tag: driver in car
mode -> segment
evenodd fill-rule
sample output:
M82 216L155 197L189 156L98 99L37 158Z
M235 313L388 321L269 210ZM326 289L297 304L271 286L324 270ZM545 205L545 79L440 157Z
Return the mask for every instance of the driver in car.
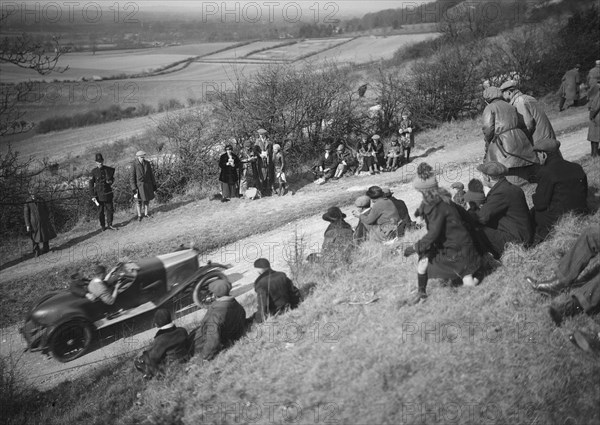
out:
M86 296L90 301L94 301L99 298L102 302L108 305L113 305L117 297L121 282L117 281L112 290L109 287L104 280L106 273L106 267L99 265L95 267L92 279L88 285L88 292Z

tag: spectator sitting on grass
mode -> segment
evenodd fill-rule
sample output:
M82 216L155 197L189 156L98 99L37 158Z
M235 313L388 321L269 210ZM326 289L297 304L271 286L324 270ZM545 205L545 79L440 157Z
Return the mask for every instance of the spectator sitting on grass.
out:
M387 157L386 171L395 171L399 168L402 163L404 156L403 148L398 141L397 138L394 138L391 143L391 146L388 152Z
M331 144L326 144L324 149L325 151L321 156L319 160L318 166L318 170L317 175L319 178L315 183L321 184L332 178L335 174L338 164L338 158L337 154L331 153Z
M484 189L483 184L479 179L471 179L468 184L468 189L464 196L464 200L468 207L468 211L474 213L478 212L480 208L486 201L486 197L484 193Z
M371 206L371 201L369 197L364 195L356 199L355 204L357 209L352 211L353 216L358 217L359 221L357 226L354 231L353 235L353 239L355 244L359 244L367 240L369 232L371 226L364 224L363 220L359 219L362 215L366 215L369 213Z
M345 263L349 261L350 254L353 244L353 231L351 226L344 220L346 216L338 207L334 206L329 208L322 218L326 221L330 223L325 232L323 242L321 259L326 262L331 262L335 264L341 262Z
M402 237L404 234L407 228L409 228L413 225L413 221L410 217L408 210L405 203L401 200L394 197L392 192L390 188L386 187L382 189L384 197L392 201L398 212L399 216L399 220L397 228L397 237Z
M258 305L256 313L253 316L253 321L260 323L267 319L270 316L275 316L285 312L289 309L293 309L297 307L301 300L300 291L294 286L292 282L285 273L272 270L269 261L264 258L259 258L253 263L258 272L258 277L254 283L254 288L257 295L257 301Z
M344 144L339 144L337 148L338 164L335 174L333 178L338 179L342 177L348 171L352 172L352 169L356 167L358 163L357 159L355 158L353 154L350 150L345 148Z
M451 188L454 192L452 199L454 203L463 207L466 207L466 203L464 198L465 194L464 188L464 184L460 182L456 182L452 183Z
M144 378L149 379L156 375L162 375L169 364L175 362L186 362L189 358L189 352L188 333L184 328L176 327L172 321L171 313L163 308L159 308L154 315L154 323L158 330L153 342L149 349L145 351L134 360L134 367L144 374Z
M400 216L396 207L392 201L384 196L383 190L377 186L372 186L367 190L366 194L371 200L371 207L368 213L358 214L354 214L363 224L371 226L368 233L370 239L379 242L385 242L394 238L397 234L397 227L400 220Z

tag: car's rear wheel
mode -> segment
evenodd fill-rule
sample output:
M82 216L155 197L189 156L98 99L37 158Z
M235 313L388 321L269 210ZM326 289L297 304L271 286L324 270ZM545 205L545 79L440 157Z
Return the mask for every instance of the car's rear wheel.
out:
M195 285L193 292L193 300L195 304L199 307L204 308L208 306L214 299L208 288L210 283L214 281L219 279L223 279L227 280L227 277L223 273L216 271L212 271L207 274L201 277Z
M59 326L52 335L49 344L50 351L55 359L63 363L71 361L83 355L90 346L93 339L93 331L90 324L81 320L66 322Z

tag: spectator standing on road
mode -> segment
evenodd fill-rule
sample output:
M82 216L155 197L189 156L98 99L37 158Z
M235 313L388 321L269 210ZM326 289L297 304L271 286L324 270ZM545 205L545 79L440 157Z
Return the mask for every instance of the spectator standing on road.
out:
M595 66L589 71L587 79L588 91L587 95L588 101L595 97L599 90L600 74L600 60L595 60Z
M133 191L136 202L136 206L138 221L142 221L142 204L143 206L144 217L149 218L148 209L149 203L154 197L154 193L157 189L157 186L153 171L150 162L145 159L146 155L145 151L138 151L136 154L136 158L133 162L131 169L131 173L130 186Z
M566 101L572 102L567 108L571 106L575 107L578 106L581 78L579 73L581 66L577 63L574 68L566 72L562 78L561 85L558 93L560 97L559 106L559 111L563 112Z
M114 213L112 184L114 183L114 177L115 169L104 165L104 160L101 153L97 153L95 157L96 167L92 170L89 184L90 194L92 199L99 208L98 216L101 227L103 231L107 229L112 230L117 230L112 226Z
M590 99L589 112L589 121L588 134L587 138L590 142L591 148L591 156L596 157L600 156L599 150L600 134L600 81L596 82L597 88L593 98Z
M410 155L411 149L413 149L415 144L414 137L415 126L412 121L409 117L409 113L406 111L402 113L402 118L400 122L398 132L400 136L400 140L405 152L405 162L408 163L410 162Z
M32 242L33 253L36 257L49 251L49 240L56 238L56 233L50 221L50 212L44 199L38 196L36 187L31 186L29 190L29 197L24 206L24 219L27 233L28 233Z
M221 202L225 202L229 201L231 197L238 198L238 174L241 164L239 157L233 153L233 147L230 143L225 146L225 152L220 156L219 161L220 172L219 181L221 182L222 196Z

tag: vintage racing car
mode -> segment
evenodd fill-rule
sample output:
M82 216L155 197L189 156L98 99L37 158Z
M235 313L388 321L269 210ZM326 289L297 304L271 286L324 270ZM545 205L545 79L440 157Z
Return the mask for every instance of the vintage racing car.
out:
M189 299L190 291L194 303L201 307L212 301L207 285L213 280L226 277L223 272L228 266L209 262L203 266L199 266L198 252L193 249L184 249L172 253L148 258L135 262L120 263L109 272L104 280L110 287L120 280L121 286L114 305L107 305L99 299L92 301L85 297L85 291L63 290L47 293L38 300L26 315L25 324L20 330L27 343L27 349L46 353L50 352L59 362L67 362L78 358L88 350L98 331L147 313L175 300Z

